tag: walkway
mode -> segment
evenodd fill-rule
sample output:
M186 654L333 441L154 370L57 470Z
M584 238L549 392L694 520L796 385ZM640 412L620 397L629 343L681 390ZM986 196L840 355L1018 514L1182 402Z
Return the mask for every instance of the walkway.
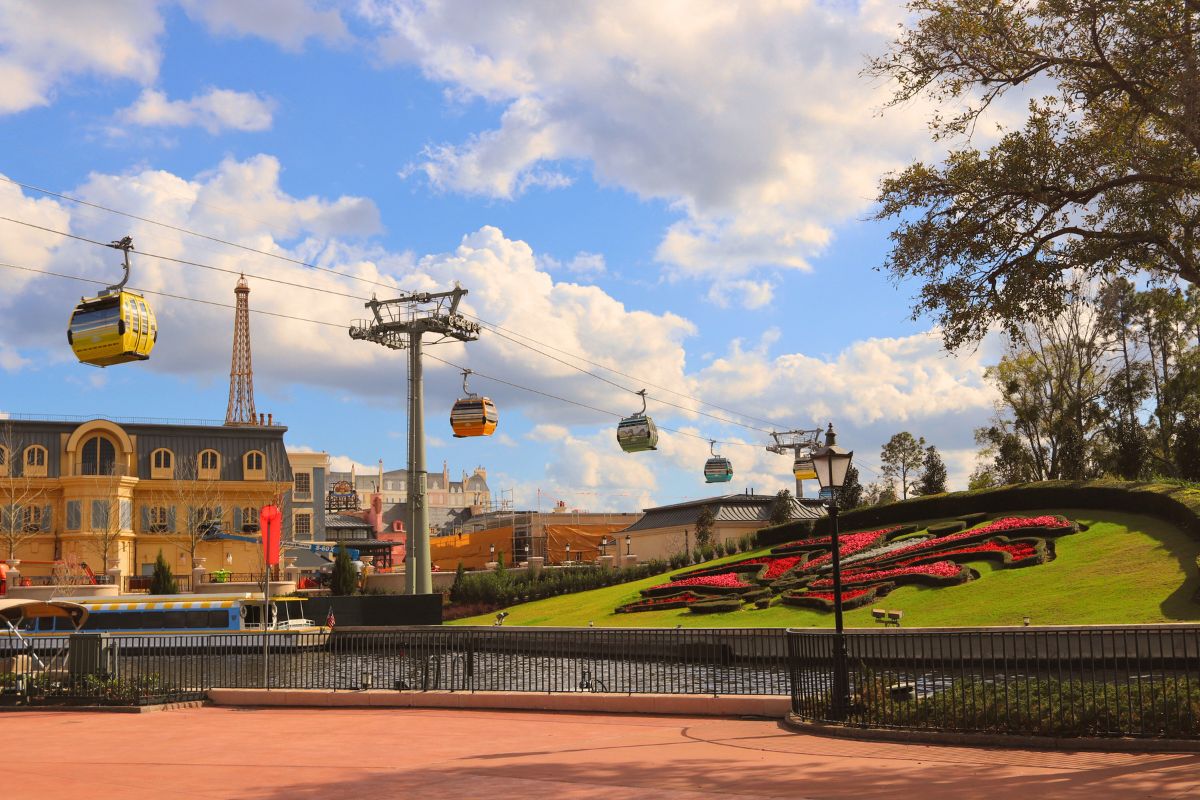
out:
M416 709L409 710L196 708L145 714L24 712L0 714L5 754L0 796L15 798L54 798L318 800L396 798L411 800L603 798L609 800L736 800L743 798L819 798L932 800L969 797L973 800L1147 798L1200 800L1200 754L1059 753L854 742L784 732L774 721Z

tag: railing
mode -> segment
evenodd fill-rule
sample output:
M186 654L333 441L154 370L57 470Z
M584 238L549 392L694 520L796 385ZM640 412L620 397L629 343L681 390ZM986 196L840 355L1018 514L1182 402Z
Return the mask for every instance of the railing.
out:
M201 583L220 583L251 582L261 584L264 578L263 573L239 572L231 572L220 570L204 573Z
M1163 625L1084 628L851 632L845 635L850 692L849 706L842 720L832 697L836 639L832 632L788 631L793 714L803 720L876 728L1055 736L1200 737L1200 625Z
M17 413L10 413L5 418L14 420L31 421L86 422L96 419L100 419L118 423L131 424L159 424L182 425L214 427L222 427L226 424L223 420L192 418L127 417L123 416L111 416L103 414L91 415L76 415Z
M267 632L269 688L345 690L373 689L563 693L791 695L793 714L801 719L875 728L1054 736L1200 738L1200 625L1163 625L1046 629L859 631L846 634L850 698L842 720L831 695L836 636L828 631L784 631L780 629L610 629L419 627L338 630L318 633ZM197 697L212 688L257 688L263 686L263 633L195 634L181 632L152 634L86 634L36 641L33 654L17 653L15 640L0 637L0 655L40 655L44 666L0 664L0 702L93 702L134 704Z
M84 587L95 585L109 585L113 582L110 575L96 575L92 578L82 575L72 577L48 575L20 575L19 586L63 586Z
M366 687L399 690L497 691L550 693L579 692L788 695L785 634L781 629L727 630L524 629L433 627L411 627L375 631L359 629L322 633L269 632L269 688L356 690ZM65 652L57 670L31 670L17 696L27 703L78 702L80 698L97 698L109 703L140 704L201 695L210 688L260 688L263 684L263 633L195 634L184 631L166 634L85 634L36 642L39 653ZM15 643L0 638L0 650ZM103 648L103 659L91 651Z
M153 576L122 576L122 593L146 593L150 592ZM179 592L191 592L191 577L184 575L175 575L174 578Z

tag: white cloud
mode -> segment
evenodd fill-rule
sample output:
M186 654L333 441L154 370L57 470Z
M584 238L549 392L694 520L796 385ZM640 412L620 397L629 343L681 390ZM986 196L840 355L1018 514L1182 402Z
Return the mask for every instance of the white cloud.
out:
M754 309L763 307L769 304L774 297L774 285L768 281L743 280L735 281L718 281L712 284L708 293L709 301L720 307L728 307L731 300L735 301L741 306L748 309Z
M657 254L674 274L731 280L765 266L801 269L829 243L832 226L860 214L871 203L878 175L907 161L927 143L923 106L916 102L881 119L874 113L889 96L890 87L858 77L867 53L882 52L905 12L898 1L832 5L811 0L665 3L622 2L466 4L373 0L359 7L368 21L385 30L378 47L385 58L417 64L430 79L446 83L456 101L474 97L505 106L497 128L475 132L463 142L432 144L407 173L419 172L436 188L510 199L533 186L557 186L569 182L558 166L573 159L589 161L598 181L673 204L684 217L665 233ZM758 283L748 302L762 302L763 285Z
M109 79L124 79L148 85L157 75L161 54L158 44L164 25L155 0L115 0L111 2L42 2L38 0L4 0L0 5L0 114L17 112L51 103L56 87L70 77L88 75Z
M564 272L582 278L595 278L606 274L607 268L605 257L601 254L584 251L580 251L569 261L564 263L548 255L542 255L538 257L538 266L548 272L557 273Z
M349 34L338 10L323 7L331 4L309 0L252 0L182 0L182 6L190 16L201 21L216 34L260 37L291 51L300 50L308 39L315 38L331 42L347 41Z
M726 352L689 369L687 342L697 329L687 318L627 307L600 288L554 279L530 246L488 226L466 235L454 250L417 257L389 252L362 238L380 230L378 209L365 198L292 197L279 187L280 164L269 156L240 161L229 159L191 179L152 169L124 175L93 174L83 185L66 191L83 199L406 289L447 288L457 281L470 290L461 310L570 353L758 417L807 428L834 418L845 436L864 456L903 425L950 451L970 445L970 423L990 411L993 394L981 378L990 347L954 357L942 353L937 333L854 342L832 356L781 350L779 331L768 331L754 343L733 342ZM392 406L403 388L401 356L375 345L350 340L343 326L364 315L363 301L374 287L134 221L125 229L136 241L132 286L230 304L237 271L251 273L251 309L336 323L331 327L260 315L250 318L257 387L287 393L295 385L324 387L342 393L352 386L354 400ZM425 375L430 436L447 436L442 414L462 390L459 373L436 358L476 369L470 387L497 400L502 421L521 416L533 426L520 446L544 457L547 484L567 490L666 502L677 499L658 495L669 471L687 469L700 489L707 442L664 431L658 457L621 454L613 433L616 417L488 380L488 375L622 416L640 409L638 398L511 341L521 336L484 331L479 341L431 346ZM160 340L144 370L223 380L228 371L232 311L150 295L160 323ZM19 304L1 297L0 334L6 364L69 358L60 327L73 297L95 288L34 275L23 279ZM650 386L652 414L666 427L693 426L721 439L745 442L721 447L737 469L734 485L770 492L791 484L788 459L763 452L759 436L664 404L662 399L690 407L692 403ZM120 274L113 251L14 226L11 237L0 239L0 258L109 283ZM106 242L116 235L107 219L0 186L0 213ZM152 258L150 253L195 261L235 272L211 272ZM320 292L267 282L263 277L307 284ZM942 435L953 421L956 436Z
M146 88L131 106L117 113L123 121L144 126L171 127L200 126L213 135L226 129L244 131L263 131L272 127L274 102L251 92L240 92L224 89L210 88L204 93L187 100L170 100L164 92Z

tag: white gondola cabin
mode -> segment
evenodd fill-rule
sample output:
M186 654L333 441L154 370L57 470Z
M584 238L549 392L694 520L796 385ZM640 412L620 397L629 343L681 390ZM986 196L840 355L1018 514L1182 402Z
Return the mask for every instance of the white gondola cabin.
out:
M480 396L469 391L467 379L472 370L463 370L463 391L466 396L456 401L451 411L450 421L454 437L461 438L492 435L498 426L498 410L490 398Z
M133 248L130 236L110 245L123 251L125 276L119 284L109 287L94 297L82 299L73 312L68 326L67 339L80 363L103 367L139 360L147 360L157 340L157 324L152 308L141 294L124 288L129 276L129 250Z
M710 441L710 452L711 456L704 464L704 476L707 483L729 482L733 475L733 468L729 459L715 454L715 441Z
M644 389L638 392L643 401L643 407L641 412L622 419L617 427L617 441L623 452L637 452L655 450L659 438L657 429L651 417L646 415L646 393Z

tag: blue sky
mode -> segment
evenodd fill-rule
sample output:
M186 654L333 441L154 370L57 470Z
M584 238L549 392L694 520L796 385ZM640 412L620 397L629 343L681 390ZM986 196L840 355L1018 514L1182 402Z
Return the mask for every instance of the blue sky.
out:
M636 4L329 2L150 2L48 4L0 1L0 176L377 282L341 278L0 183L0 215L107 242L131 233L139 250L248 273L252 307L344 324L362 313L360 302L329 293L386 296L389 287L445 289L456 279L469 289L468 310L487 321L637 378L604 373L624 391L490 333L474 345L436 347L430 353L511 382L625 414L640 407L630 392L650 382L737 411L749 429L651 401L654 418L693 435L666 434L659 453L622 455L612 435L616 420L480 378L472 384L501 405L500 434L491 440L452 440L446 418L461 378L431 362L427 401L430 466L458 472L485 465L494 491L512 490L519 506L562 499L575 508L622 510L720 493L700 476L710 437L723 441L736 471L730 490L790 487L789 460L762 451L764 420L807 428L833 421L872 477L881 443L900 429L924 436L943 450L959 485L973 464L971 430L989 417L993 395L982 378L995 346L950 357L926 321L908 319L912 285L894 286L877 270L887 251L887 226L867 221L878 175L931 154L920 103L879 116L888 88L859 78L864 53L880 52L903 12L893 3ZM6 412L221 419L226 399L233 312L176 300L154 299L162 331L151 362L99 370L76 364L64 342L65 321L87 284L1 269L4 336L0 342L0 409ZM404 466L404 355L350 340L342 330L253 317L256 405L289 426L290 445L328 451L340 464ZM115 277L113 251L1 221L0 262L104 280ZM232 303L233 277L135 254L133 286ZM695 409L694 401L651 388L650 394ZM284 287L264 278L307 284L320 292Z

